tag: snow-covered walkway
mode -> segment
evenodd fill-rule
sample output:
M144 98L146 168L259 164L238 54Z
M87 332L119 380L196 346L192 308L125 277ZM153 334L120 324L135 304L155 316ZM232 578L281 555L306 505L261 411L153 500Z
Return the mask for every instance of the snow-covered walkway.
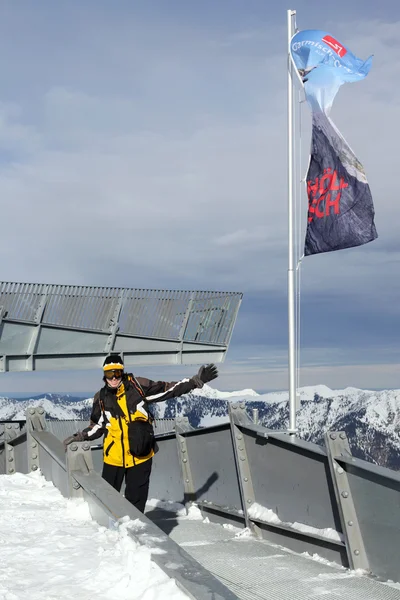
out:
M170 537L189 553L196 560L242 600L400 600L400 584L385 584L368 577L362 572L355 572L339 566L317 556L312 557L308 554L300 555L265 540L257 540L245 529L203 521L197 523L191 518L176 516L172 518L173 526L170 525L170 520L166 514L155 522L168 533Z
M91 519L87 505L83 500L67 500L37 472L27 475L18 473L8 476L0 475L0 600L64 600L74 598L81 600L189 600L151 559L150 549L137 544L128 533L129 528L140 529L139 522L123 520L114 531L101 527ZM308 556L301 556L263 540L257 540L246 530L210 523L194 505L187 516L183 506L154 500L148 503L149 514L186 551L242 600L293 600L313 600L317 598L352 600L400 600L400 590L398 585L391 586L380 583L365 576Z
M136 544L128 534L129 522L120 524L117 530L110 530L100 526L91 519L87 505L83 500L68 500L50 483L37 473L26 475L17 473L10 476L0 475L0 600L70 600L74 598L81 600L187 600L187 596L165 574L151 559L150 550Z

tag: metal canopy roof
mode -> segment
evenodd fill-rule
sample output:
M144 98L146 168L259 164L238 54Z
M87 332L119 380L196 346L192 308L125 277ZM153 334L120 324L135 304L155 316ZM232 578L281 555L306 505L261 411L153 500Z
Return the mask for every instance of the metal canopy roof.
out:
M126 366L146 365L189 364L208 362L222 362L227 351L243 294L235 292L185 291L56 285L0 282L0 371L20 371L100 368L105 356L114 351L122 353Z

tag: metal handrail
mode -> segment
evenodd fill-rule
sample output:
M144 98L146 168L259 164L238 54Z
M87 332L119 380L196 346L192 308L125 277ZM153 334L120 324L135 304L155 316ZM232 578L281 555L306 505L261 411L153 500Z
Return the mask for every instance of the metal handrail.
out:
M47 431L34 431L34 430L29 433L36 441L40 446L63 470L67 471L66 461L65 450L62 442L55 436L51 432Z

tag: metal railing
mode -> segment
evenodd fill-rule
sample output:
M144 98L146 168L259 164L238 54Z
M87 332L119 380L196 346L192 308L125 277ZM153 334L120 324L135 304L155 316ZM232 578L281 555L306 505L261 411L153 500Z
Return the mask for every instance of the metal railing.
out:
M132 335L160 339L180 340L183 332L183 339L187 341L199 341L224 345L228 342L242 295L236 292L184 291L56 285L0 282L0 303L3 319L34 324L40 320L41 324L65 328L107 332L118 321L120 334Z
M324 448L301 440L293 436L266 429L249 418L244 403L229 405L229 421L208 428L192 429L186 417L178 417L173 428L171 422L157 438L158 451L155 455L149 497L181 503L195 502L210 520L248 527L256 538L264 538L300 553L308 552L353 569L360 569L384 580L400 581L400 474L352 457L345 432L328 432ZM1 464L8 473L39 468L46 473L52 473L51 478L61 490L67 488L66 474L60 480L60 449L49 462L50 437L60 446L61 442L40 423L41 414L30 408L37 421L21 431L4 428L5 457ZM95 471L100 471L102 463L102 449L98 446L91 449L87 446ZM82 486L82 475L75 480Z
M235 292L183 291L13 283L2 282L0 286L0 371L15 371L100 368L105 357L112 351L123 354L127 366L163 364L198 364L204 362L222 362L228 349L243 294Z
M154 547L158 550L152 553L152 559L191 598L198 600L236 600L237 596L233 593L137 509L112 487L95 471L90 443L70 443L66 453L61 440L48 430L43 408L28 408L26 428L14 434L14 427L8 428L5 442L7 472L11 474L16 471L28 472L40 469L45 478L53 483L65 497L83 497L88 504L92 518L105 527L115 527L121 519L128 517L132 520L138 519L142 522L139 530L128 530L128 534L137 542L150 548Z

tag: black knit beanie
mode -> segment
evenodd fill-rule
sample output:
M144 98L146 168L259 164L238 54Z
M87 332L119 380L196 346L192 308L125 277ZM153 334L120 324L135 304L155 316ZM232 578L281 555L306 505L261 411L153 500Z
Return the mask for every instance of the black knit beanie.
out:
M123 360L119 354L111 354L105 358L103 365L103 371L115 370L118 369L123 370L124 368Z

